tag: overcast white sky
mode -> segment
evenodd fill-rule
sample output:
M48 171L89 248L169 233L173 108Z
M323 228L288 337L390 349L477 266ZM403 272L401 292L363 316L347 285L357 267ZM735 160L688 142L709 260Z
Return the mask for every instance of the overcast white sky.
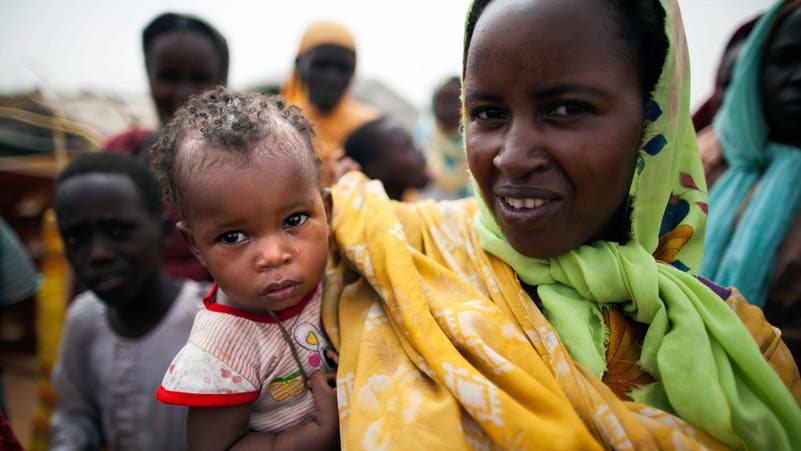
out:
M7 93L47 85L45 89L55 94L70 93L82 89L127 95L146 95L148 89L142 61L140 34L145 24L157 14L166 11L188 12L204 17L226 36L231 50L230 86L244 88L266 80L283 79L289 71L301 35L306 25L316 19L335 19L346 25L355 34L359 55L358 76L381 79L418 108L426 104L433 86L442 76L459 71L464 18L469 0L223 0L0 0L0 92ZM724 43L739 23L767 8L772 0L679 0L683 12L693 68L693 104L698 105L711 91L713 74Z

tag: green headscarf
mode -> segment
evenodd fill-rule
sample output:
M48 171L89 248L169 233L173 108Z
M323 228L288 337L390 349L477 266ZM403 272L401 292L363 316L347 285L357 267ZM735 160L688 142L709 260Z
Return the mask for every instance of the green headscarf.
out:
M604 345L607 337L600 308L615 305L637 321L648 324L639 364L659 381L630 393L634 400L674 413L730 447L760 449L801 449L801 410L774 370L768 365L746 328L724 301L694 276L702 260L707 193L689 110L689 59L677 1L663 0L665 27L670 46L661 75L647 106L643 139L629 193L631 239L628 243L598 242L580 246L549 260L529 258L513 250L481 197L475 223L483 248L507 262L523 282L536 287L546 315L558 332L574 359L600 377L606 369Z

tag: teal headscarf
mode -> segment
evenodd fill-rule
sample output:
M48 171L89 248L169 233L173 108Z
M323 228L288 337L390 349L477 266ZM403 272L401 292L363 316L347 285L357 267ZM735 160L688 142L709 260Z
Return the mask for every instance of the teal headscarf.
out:
M706 236L706 255L701 268L702 274L724 285L736 285L749 302L760 307L764 307L773 269L776 250L783 239L801 201L801 186L797 179L801 171L801 149L768 141L760 91L760 78L764 45L782 2L778 1L759 20L746 41L736 64L731 84L727 91L720 111L712 123L720 139L724 156L730 167L710 192L710 209L708 229ZM736 218L744 199L754 189L754 194L735 226Z
M697 270L703 254L703 232L706 219L706 188L689 110L689 60L677 0L661 0L666 13L665 30L670 46L661 75L646 110L644 134L629 194L631 238L626 244L601 241L575 248L553 259L535 259L520 254L510 245L481 197L474 223L483 248L508 263L523 282L536 287L544 312L574 359L599 377L605 372L605 330L601 308L616 305L634 320L649 325L644 340L639 365L659 381L630 393L634 400L674 413L727 446L750 449L801 449L801 409L774 370L770 367L738 316L713 292L690 273Z

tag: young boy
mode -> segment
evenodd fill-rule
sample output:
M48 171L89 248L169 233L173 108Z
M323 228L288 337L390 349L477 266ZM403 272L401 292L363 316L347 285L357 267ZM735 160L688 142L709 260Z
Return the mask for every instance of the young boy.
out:
M345 144L345 154L360 165L364 174L373 179L377 179L381 181L387 194L391 199L400 200L412 200L412 193L425 187L431 179L426 168L426 162L420 150L416 147L410 134L398 121L385 117L367 123L360 127L349 136Z
M57 361L52 376L58 399L55 411L50 421L50 450L96 450L104 448L118 450L166 449L177 450L186 448L185 424L187 409L158 403L152 395L159 385L164 367L185 342L206 287L192 281L170 279L160 272L161 253L170 236L172 225L163 213L158 184L149 170L131 157L109 153L89 153L74 160L59 175L54 188L54 208L66 255L76 275L88 290L78 295L69 307Z
M253 446L262 449L318 449L338 446L338 418L335 392L328 384L324 372L328 342L323 332L320 319L321 287L328 247L328 214L331 206L330 195L322 192L319 161L314 150L313 126L296 107L288 107L283 98L239 93L220 88L190 99L164 129L158 143L151 150L151 164L157 170L168 199L177 207L183 219L177 227L195 255L211 273L216 283L204 300L205 308L198 315L188 341L167 370L157 396L160 401L190 406L187 440L191 449L226 449Z

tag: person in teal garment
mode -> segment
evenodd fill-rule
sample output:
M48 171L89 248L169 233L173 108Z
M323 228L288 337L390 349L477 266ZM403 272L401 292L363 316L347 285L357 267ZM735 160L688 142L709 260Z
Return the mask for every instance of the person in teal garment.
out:
M736 285L751 303L763 308L767 319L782 330L783 337L797 361L801 356L801 188L797 178L801 172L801 0L783 0L775 3L758 22L745 43L730 86L713 124L715 133L707 139L699 139L700 150L706 162L705 172L710 189L710 205L705 254L700 273L724 285Z
M472 194L472 187L469 178L461 128L461 106L460 102L461 82L458 76L450 76L440 82L434 91L431 104L431 112L426 112L413 132L415 140L423 149L428 169L432 176L432 183L420 196L438 199L455 199L467 197Z

